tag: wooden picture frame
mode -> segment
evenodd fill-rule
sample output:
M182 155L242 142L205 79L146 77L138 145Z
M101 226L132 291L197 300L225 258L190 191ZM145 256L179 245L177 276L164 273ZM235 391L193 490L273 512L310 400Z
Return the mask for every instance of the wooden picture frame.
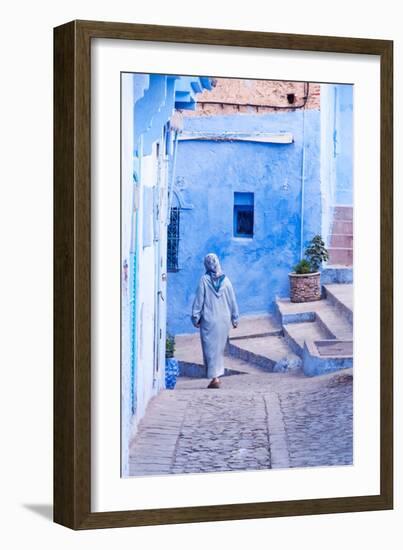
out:
M393 187L393 42L384 40L288 34L86 21L73 21L54 29L54 345L54 521L73 529L87 529L272 517L391 509L393 505L393 348ZM381 276L380 280L381 296L381 400L380 421L381 427L380 494L349 497L156 509L101 512L91 513L91 374L90 369L91 347L91 265L90 120L91 40L95 38L104 38L277 49L360 54L380 56L381 76L381 165Z

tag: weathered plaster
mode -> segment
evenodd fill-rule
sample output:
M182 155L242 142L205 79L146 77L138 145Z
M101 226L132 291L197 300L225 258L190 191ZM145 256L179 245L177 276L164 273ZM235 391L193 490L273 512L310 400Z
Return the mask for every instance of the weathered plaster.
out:
M294 106L299 106L305 104L306 83L302 82L240 79L231 78L217 78L215 87L210 91L205 91L197 96L198 103L195 111L188 111L184 113L184 117L241 114L258 115L282 111L290 112ZM305 109L320 109L320 84L310 83ZM204 101L227 102L232 102L238 105L203 103ZM290 106L287 97L291 93L295 95L294 103ZM260 106L254 108L251 104Z
M327 245L333 221L333 207L339 205L353 205L353 85L344 85L322 84L321 89L321 160L322 224L322 234Z
M174 333L193 332L190 320L190 311L196 284L203 271L202 257L209 252L216 252L222 260L223 269L233 282L241 313L246 314L273 311L275 295L288 296L288 273L299 259L301 231L301 200L303 136L303 111L285 113L256 116L239 115L185 118L185 130L203 132L291 132L295 140L290 144L255 143L247 142L186 141L179 144L177 167L177 176L181 179L184 195L195 208L181 212L181 237L179 253L180 272L168 274L168 330ZM305 191L304 206L305 212L303 232L304 245L315 234L320 232L321 212L319 163L320 149L320 111L310 110L305 113ZM255 214L253 239L233 237L233 201L235 192L254 192Z

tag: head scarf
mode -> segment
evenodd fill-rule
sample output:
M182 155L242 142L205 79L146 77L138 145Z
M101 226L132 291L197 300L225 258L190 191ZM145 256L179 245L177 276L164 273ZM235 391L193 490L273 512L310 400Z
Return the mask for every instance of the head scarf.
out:
M210 253L205 256L204 260L204 264L206 269L206 274L210 276L210 278L215 290L218 292L225 277L224 273L222 272L219 260L217 255L213 253Z

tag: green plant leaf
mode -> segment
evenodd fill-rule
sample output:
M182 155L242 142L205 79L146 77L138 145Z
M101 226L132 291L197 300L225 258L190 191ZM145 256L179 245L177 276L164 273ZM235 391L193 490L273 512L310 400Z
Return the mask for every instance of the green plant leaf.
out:
M294 270L296 274L307 274L311 273L311 265L309 261L305 259L303 259L294 266Z
M307 247L305 251L305 255L312 268L312 272L319 271L320 268L323 262L328 260L329 256L323 240L320 235L316 235L310 242Z

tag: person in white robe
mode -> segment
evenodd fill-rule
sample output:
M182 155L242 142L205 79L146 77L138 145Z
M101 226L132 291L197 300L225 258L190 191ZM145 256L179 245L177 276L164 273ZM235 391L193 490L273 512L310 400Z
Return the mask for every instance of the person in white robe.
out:
M234 290L230 280L222 271L219 260L216 254L210 253L204 259L205 273L200 280L193 303L191 320L194 326L200 329L200 333L204 364L207 368L207 376L212 379L207 388L219 388L221 383L219 379L224 373L224 352L231 325L236 329L239 321L239 312Z

